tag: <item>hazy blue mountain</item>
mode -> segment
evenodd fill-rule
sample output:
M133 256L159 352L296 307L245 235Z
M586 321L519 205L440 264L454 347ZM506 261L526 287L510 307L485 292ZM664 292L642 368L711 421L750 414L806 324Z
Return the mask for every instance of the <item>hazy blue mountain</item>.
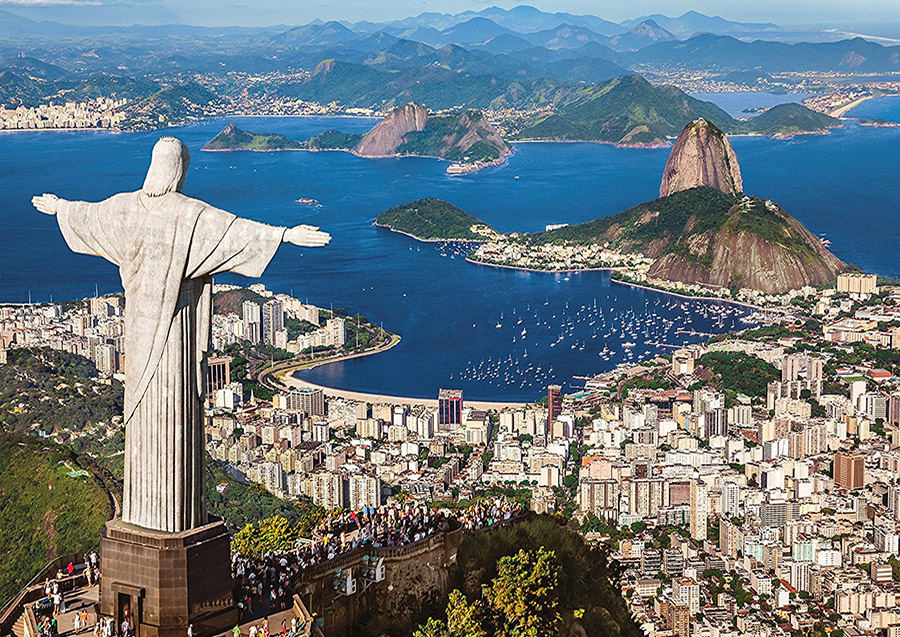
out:
M332 21L321 24L309 24L291 29L272 37L271 42L279 44L288 44L296 46L317 46L338 44L359 38L358 34L336 21Z
M368 32L385 29L394 34L410 38L412 29L419 27L442 31L475 18L486 18L507 29L519 33L531 33L555 28L565 24L585 27L602 35L613 35L622 32L622 26L594 15L576 15L559 12L555 13L545 12L530 6L521 5L510 9L491 7L478 11L466 11L456 14L447 14L435 12L427 12L399 20L383 23L376 23L365 21L350 25L355 31Z
M533 44L551 49L562 48L577 48L591 42L607 44L611 39L582 26L562 25L555 28L525 35L523 37Z
M637 50L652 44L677 40L673 34L662 28L652 20L645 20L635 25L628 31L622 34L614 36L608 40L611 47L619 51Z
M0 58L0 69L7 69L15 73L34 78L38 78L50 80L57 80L71 75L68 71L60 67L32 57L13 57L11 58Z
M482 16L488 17L502 26L518 32L528 33L541 31L556 28L562 25L570 25L584 27L602 35L611 35L620 31L621 27L615 23L592 15L576 15L560 12L553 13L545 12L530 6L521 5L508 10L497 7L492 7L479 12Z
M398 42L400 38L382 31L378 31L343 43L347 48L354 48L363 51L378 51L386 49Z
M535 47L532 43L520 36L507 33L494 37L479 45L479 49L493 53L511 53L529 49Z
M900 46L887 47L859 38L823 43L802 43L790 44L757 40L752 42L745 42L729 36L701 34L684 41L664 42L648 46L626 57L628 63L676 64L697 68L713 67L722 69L743 70L755 69L763 72L848 70L861 71L900 71Z
M440 45L443 41L443 35L440 30L430 27L420 25L398 31L397 35L402 38L422 42L433 45Z
M463 44L484 42L500 35L509 34L513 34L510 30L501 26L489 19L481 17L476 17L444 30L441 35L443 43L452 43Z
M744 23L727 20L717 16L708 16L696 11L689 11L676 18L672 18L658 13L623 22L623 26L630 27L648 20L652 20L662 28L681 38L685 38L700 32L705 32L719 34L734 34L757 33L765 31L776 31L780 30L777 25L770 23Z
M601 83L631 73L627 69L610 60L587 57L569 58L533 65L549 77L569 82L584 84L590 84Z

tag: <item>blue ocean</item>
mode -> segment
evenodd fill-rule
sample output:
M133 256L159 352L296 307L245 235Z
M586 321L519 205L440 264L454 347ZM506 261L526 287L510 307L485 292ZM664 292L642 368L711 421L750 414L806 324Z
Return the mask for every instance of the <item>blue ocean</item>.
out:
M446 199L503 231L535 231L550 223L575 223L611 214L656 196L669 149L623 149L593 143L522 143L506 165L465 176L446 176L444 162L425 158L363 159L342 152L210 153L199 150L229 120L210 120L164 132L184 140L193 154L185 193L240 215L276 225L314 224L334 235L330 246L314 250L283 246L261 280L272 290L289 293L318 305L357 311L403 337L400 345L383 354L325 366L303 374L309 381L359 391L433 398L441 387L462 388L468 398L487 400L534 400L554 381L575 389L581 377L609 369L625 360L636 361L744 324L745 309L725 304L682 299L611 282L607 273L555 274L522 272L468 264L462 246L422 243L371 225L379 211L426 195ZM94 201L141 186L152 145L161 133L131 133L44 131L0 134L0 302L65 300L122 289L116 268L102 259L74 254L67 249L54 219L37 213L29 204L32 195L50 191L64 198ZM841 259L886 276L900 279L900 129L862 127L852 123L832 134L783 140L733 137L747 192L776 200L815 234L831 239L831 248ZM241 118L238 126L254 132L278 132L300 140L329 127L357 133L371 128L372 120L341 118ZM860 106L881 111L869 117L897 118L898 108L873 100ZM247 284L253 281L230 275L220 281ZM318 200L320 207L296 203L306 197Z

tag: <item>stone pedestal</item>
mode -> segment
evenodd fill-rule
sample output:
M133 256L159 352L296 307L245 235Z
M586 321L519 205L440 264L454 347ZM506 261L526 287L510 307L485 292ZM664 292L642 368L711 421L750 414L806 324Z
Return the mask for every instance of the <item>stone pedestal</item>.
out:
M117 628L127 616L137 637L185 637L188 624L193 624L195 636L230 630L237 621L230 566L230 539L223 523L217 520L195 529L179 533L167 533L141 528L116 519L108 523L101 535L101 553L102 567L100 607L101 614L115 618Z

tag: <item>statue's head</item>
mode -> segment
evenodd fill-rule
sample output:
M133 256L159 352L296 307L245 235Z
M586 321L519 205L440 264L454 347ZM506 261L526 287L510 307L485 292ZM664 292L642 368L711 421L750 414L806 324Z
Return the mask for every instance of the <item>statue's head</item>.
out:
M150 196L161 196L171 192L181 192L184 184L190 160L190 155L187 147L179 140L173 137L161 137L153 147L151 163L142 188L144 193Z

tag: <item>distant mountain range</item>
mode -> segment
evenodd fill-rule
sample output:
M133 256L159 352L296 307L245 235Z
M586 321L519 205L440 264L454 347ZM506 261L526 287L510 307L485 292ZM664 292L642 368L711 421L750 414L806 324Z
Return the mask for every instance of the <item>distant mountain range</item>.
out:
M223 70L253 73L313 68L326 58L395 70L397 66L434 65L457 71L515 78L549 78L567 82L599 83L642 65L675 65L728 72L841 71L889 72L900 70L900 46L885 46L862 38L790 44L779 41L802 36L837 39L839 30L813 34L796 33L768 23L740 23L691 11L677 17L650 15L616 24L596 16L541 11L527 5L510 9L490 8L453 14L425 13L399 21L346 23L314 21L297 27L203 27L183 25L88 27L34 21L0 9L0 55L8 58L22 50L41 51L41 59L75 73L95 72L120 75L177 72L215 73Z

